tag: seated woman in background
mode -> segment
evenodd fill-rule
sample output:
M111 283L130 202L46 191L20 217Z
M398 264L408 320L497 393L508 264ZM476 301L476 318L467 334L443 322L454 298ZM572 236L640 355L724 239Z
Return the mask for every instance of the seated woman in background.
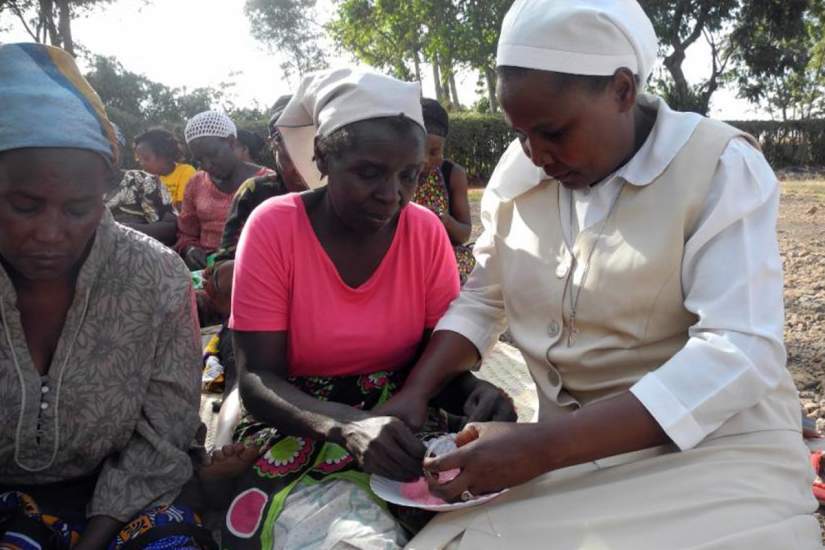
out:
M243 182L252 177L273 173L270 169L239 160L235 154L237 130L234 123L226 114L214 111L207 111L194 116L186 125L185 138L194 159L202 169L190 181L187 187L178 220L178 239L175 248L183 257L189 268L193 270L204 269L207 265L207 257L218 249L225 224L234 195Z
M135 156L137 161L145 171L159 178L168 191L175 209L179 209L183 201L185 189L189 181L196 173L195 168L189 164L177 162L182 158L181 147L176 137L168 130L161 128L153 128L136 137L134 142Z
M166 189L155 176L141 170L126 170L123 175L116 189L106 197L106 205L117 222L154 238L168 246L172 246L176 243L177 231L177 220L170 196Z
M431 210L439 217L447 231L454 249L462 286L475 265L471 247L465 245L471 236L472 226L470 207L468 195L468 180L464 168L444 158L444 149L449 129L449 117L447 112L436 100L424 98L422 102L423 115L427 130L426 159L426 166L422 173L413 201Z
M62 50L37 44L0 45L0 220L0 523L0 548L97 548L129 546L143 548L205 548L212 544L191 510L175 502L193 470L187 450L199 425L199 353L190 277L179 257L155 240L115 223L103 204L118 151L113 130L98 97L82 77L71 56Z
M277 172L270 175L254 177L245 182L235 195L224 229L221 246L215 256L214 268L208 271L205 283L206 293L211 303L208 307L213 310L227 322L229 317L235 253L242 229L252 212L267 199L288 193L306 191L308 187L296 170L285 148L276 123L292 96L282 96L275 104L269 123L269 141ZM231 337L225 323L220 332L211 339L205 351L205 361L215 358L223 368L224 376L216 378L219 384L224 383L224 394L233 387L236 381ZM222 411L216 441L221 445L231 441L231 430L237 422L237 418L240 411L237 398L233 402L232 411ZM232 426L225 432L223 426Z
M262 163L261 159L261 155L266 145L265 140L255 132L243 129L237 129L237 139L235 143L235 154L242 162L255 163Z
M275 163L275 171L265 175L251 178L243 183L235 195L225 224L220 247L215 258L216 265L220 262L234 260L237 245L243 227L252 211L269 198L292 192L301 192L309 189L296 169L284 145L282 137L276 123L292 96L281 96L274 106L272 115L269 121L269 142Z
M236 260L231 324L234 333L241 394L248 414L235 433L236 441L261 448L261 457L239 478L221 540L226 548L400 548L407 538L403 528L369 489L368 474L377 473L393 479L410 480L420 476L424 447L403 423L376 410L402 383L436 322L459 291L455 259L443 226L431 212L410 202L424 161L425 131L421 114L419 86L372 73L344 69L308 75L277 123L294 162L313 191L271 199L255 210L244 228ZM515 419L512 403L495 388L468 374L459 407L472 416L486 408L492 417ZM433 418L433 429L447 429L445 421Z

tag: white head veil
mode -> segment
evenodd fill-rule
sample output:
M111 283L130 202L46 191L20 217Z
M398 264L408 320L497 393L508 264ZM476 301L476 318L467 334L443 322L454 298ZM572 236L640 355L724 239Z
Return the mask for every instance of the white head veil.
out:
M497 65L512 66L578 75L612 76L618 68L627 68L640 78L642 86L646 82L656 62L658 51L658 40L651 22L636 0L516 0L504 19L497 54Z
M627 68L639 78L639 89L643 88L654 67L658 52L658 40L651 22L636 0L516 0L505 17L497 50L497 66L510 66L584 76L611 76L620 68ZM509 199L534 186L548 177L542 168L536 167L524 153L518 140L512 143L499 162L488 184L501 198Z

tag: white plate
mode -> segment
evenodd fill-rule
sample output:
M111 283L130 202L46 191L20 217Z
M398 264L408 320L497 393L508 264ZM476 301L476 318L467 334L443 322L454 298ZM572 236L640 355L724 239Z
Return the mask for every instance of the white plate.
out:
M438 505L428 505L406 498L401 491L401 482L394 481L384 477L376 475L372 475L370 479L370 486L374 493L385 501L402 506L422 509L431 511L440 512L456 510L480 505L489 501L506 492L507 489L499 492L480 496L470 501L464 502L449 503Z

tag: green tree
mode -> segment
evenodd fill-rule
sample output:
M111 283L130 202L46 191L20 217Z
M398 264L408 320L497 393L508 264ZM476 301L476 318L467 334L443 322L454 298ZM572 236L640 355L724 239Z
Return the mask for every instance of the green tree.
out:
M780 118L785 121L792 119L805 119L822 115L825 104L825 40L825 2L818 0L786 0L783 4L767 3L751 3L743 8L743 18L750 23L737 29L733 32L733 41L740 45L735 58L740 69L736 78L740 96L765 107L774 118ZM776 29L781 23L786 28Z
M660 91L674 108L708 114L711 96L723 83L730 59L730 53L725 44L725 30L733 21L739 6L739 0L640 0L641 5L651 19L660 42L667 78L660 78L657 83ZM705 39L711 47L711 74L707 79L697 84L689 84L682 67L685 60L687 49L701 39Z
M399 0L342 0L339 5L336 16L326 27L335 42L352 53L360 60L377 68L386 70L398 78L408 80L412 79L421 80L421 67L425 32L420 2Z
M462 17L461 21L463 29L460 58L470 66L479 71L482 80L486 83L487 107L493 113L498 112L498 104L496 96L496 52L503 20L511 4L510 0L459 0L458 4Z
M725 83L731 81L743 86L756 78L777 77L787 72L792 65L799 66L804 56L800 56L799 34L812 0L639 0L652 22L659 38L666 76L657 80L658 89L675 108L707 114L713 94ZM700 83L689 84L683 70L687 49L703 38L711 49L710 75ZM762 62L770 57L779 63ZM744 92L746 97L757 97L751 92Z
M166 127L181 136L186 121L197 113L217 107L227 107L229 103L222 91L211 88L199 88L192 90L184 88L173 88L151 80L144 76L128 70L114 58L90 55L87 61L91 68L85 76L101 98L111 119L119 126L130 144L135 136L149 127L158 125ZM127 168L132 166L132 154L128 150L124 157Z
M326 56L321 44L324 27L317 22L316 0L246 0L245 11L250 21L254 37L267 45L274 51L284 54L287 58L280 68L288 75L298 72L299 75L309 71L321 69L327 66Z
M401 78L415 77L420 80L422 63L428 63L432 66L437 98L449 106L461 108L456 83L456 74L463 66L478 70L487 84L488 98L495 109L495 51L501 23L511 0L341 0L338 4L337 14L328 26L331 36L340 47L352 53L361 61L386 70Z

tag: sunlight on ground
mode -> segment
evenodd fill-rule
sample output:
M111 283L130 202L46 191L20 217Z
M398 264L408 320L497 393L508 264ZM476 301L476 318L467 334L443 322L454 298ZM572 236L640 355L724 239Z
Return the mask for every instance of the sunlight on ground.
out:
M469 188L469 200L472 202L478 202L481 200L484 190L483 188Z
M825 198L825 179L812 179L810 180L788 180L782 182L782 193L788 195L813 195L819 198Z

